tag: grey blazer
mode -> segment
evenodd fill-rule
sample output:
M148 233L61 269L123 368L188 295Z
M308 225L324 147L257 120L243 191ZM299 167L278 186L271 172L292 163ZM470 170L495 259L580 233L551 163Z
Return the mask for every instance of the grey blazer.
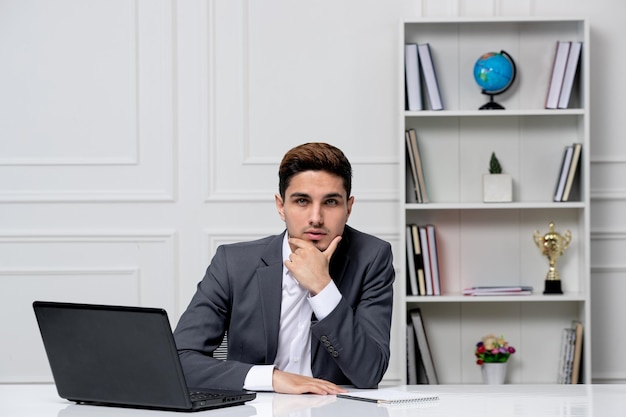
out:
M220 246L217 251L188 307L179 320L174 335L188 386L200 388L242 389L247 372L254 364L273 364L277 351L283 274L282 251L283 234L254 241ZM342 295L341 303L321 322L312 316L312 338L311 355L313 376L342 385L353 385L359 388L372 388L377 386L388 366L390 353L389 345L392 310L394 273L391 247L389 243L346 226L342 239L330 263L331 276ZM220 345L224 332L228 330L228 360L222 361L212 357L212 353Z

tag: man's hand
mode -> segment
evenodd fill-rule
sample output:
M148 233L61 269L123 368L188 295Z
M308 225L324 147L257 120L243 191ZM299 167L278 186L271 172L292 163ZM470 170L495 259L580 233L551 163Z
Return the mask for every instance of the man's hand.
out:
M333 383L320 379L286 372L276 369L274 369L272 381L273 390L278 393L291 394L302 394L309 393L323 395L335 395L335 394L347 392L348 391Z
M297 238L289 238L289 244L295 248L289 256L289 260L285 262L285 265L297 281L299 285L308 290L312 296L316 295L326 287L331 280L329 272L329 266L330 260L339 243L341 236L336 236L325 251L320 251L312 242Z

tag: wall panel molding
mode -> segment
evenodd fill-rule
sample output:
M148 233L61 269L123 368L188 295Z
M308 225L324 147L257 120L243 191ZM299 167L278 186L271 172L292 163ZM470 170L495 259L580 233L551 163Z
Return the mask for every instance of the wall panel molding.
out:
M626 189L620 179L623 177L626 166L626 155L615 154L617 155L595 155L591 157L591 162L592 184L590 192L590 199L597 201L620 202L626 200Z
M617 317L623 317L626 313L623 301L623 290L626 285L626 264L620 263L613 265L592 265L591 270L593 285L591 295L591 303L592 339L598 342L593 345L594 354L592 358L592 383L619 383L626 380L626 369L621 362L608 361L604 359L612 356L615 346L620 346L626 343L626 333L615 330L615 325L607 325L615 321ZM610 310L606 305L611 305ZM585 337L590 336L585 333Z
M612 240L622 240L626 241L626 230L619 230L597 229L592 229L590 235L591 241Z
M368 171L369 177L362 183L367 185L359 189L359 199L372 202L393 202L398 191L387 187L395 187L397 172L397 152L392 152L394 148L383 147L383 153L377 147L381 143L379 135L363 128L348 128L353 124L324 121L328 111L323 105L321 109L309 110L313 102L305 97L324 94L316 91L318 82L322 89L328 89L328 83L314 78L304 85L300 103L309 106L292 114L289 119L281 120L280 114L285 113L285 100L280 100L280 94L270 94L265 82L268 78L267 68L276 68L279 73L269 84L285 78L281 85L292 86L296 78L288 69L296 60L303 59L300 53L284 62L284 57L271 48L283 27L290 28L292 24L275 16L280 27L265 21L266 12L249 0L241 0L209 6L200 16L208 27L204 61L207 66L202 84L208 84L211 98L203 101L202 105L210 124L202 126L203 136L207 142L203 156L206 173L204 202L262 202L275 193L276 171L284 152L297 144L320 136L335 135L337 143L347 154L356 170ZM367 100L355 100L354 86L349 85L345 94L338 94L339 100L354 107ZM350 119L361 117L368 121L370 106L356 109L348 108L346 117ZM337 71L340 75L350 71L352 62L339 62ZM372 141L375 135L375 146L356 146L354 140ZM350 35L342 32L342 42L350 42ZM358 156L352 156L350 150L354 146L360 152ZM306 68L302 77L310 77L311 69ZM303 41L305 45L312 40L307 36ZM333 56L338 52L334 49L327 52ZM302 126L296 130L290 129L292 125ZM228 38L228 49L223 45ZM267 109L276 108L275 114ZM269 62L262 62L266 55ZM226 28L224 21L231 22ZM286 40L285 47L292 44ZM329 82L338 82L334 77Z
M0 316L0 325L6 338L12 342L0 347L0 382L51 382L52 380L32 309L32 302L36 300L157 307L166 309L172 318L176 312L180 282L178 270L178 232L170 229L134 230L63 229L51 230L14 230L0 229L0 305L12 314Z
M116 203L120 202L129 203L138 203L149 202L153 203L166 202L173 202L176 200L173 189L153 190L139 190L135 191L122 189L102 191L71 191L66 189L48 190L18 190L7 192L0 192L0 203L91 203Z
M125 230L101 231L103 230L62 230L46 231L28 230L16 231L0 230L0 251L5 255L0 273L4 277L13 272L19 276L37 271L45 275L61 274L65 270L66 276L76 276L82 272L90 272L100 275L110 272L123 273L130 270L142 271L137 274L139 280L140 302L152 304L156 303L174 313L180 284L178 277L178 233L173 230L149 230L145 231Z
M0 144L0 202L17 203L128 202L172 202L175 198L176 143L173 128L174 39L172 0L145 2L136 0L86 6L76 0L67 4L83 19L77 19L56 9L48 19L36 13L29 13L27 8L16 9L22 22L6 29L17 36L38 27L48 32L45 36L34 38L25 52L16 53L17 48L8 44L0 51L16 57L8 68L23 85L21 94L14 97L15 117L2 126L6 129ZM20 99L29 101L29 111L23 111ZM29 77L27 84L19 77Z

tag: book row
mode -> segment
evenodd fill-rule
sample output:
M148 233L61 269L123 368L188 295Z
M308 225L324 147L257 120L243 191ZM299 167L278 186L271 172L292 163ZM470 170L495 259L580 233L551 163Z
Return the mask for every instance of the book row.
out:
M549 87L545 105L546 109L563 109L568 108L574 83L578 70L582 48L582 42L576 41L557 41L553 63Z
M564 153L559 174L554 196L554 201L559 202L569 202L572 196L572 191L578 189L572 185L574 185L579 169L579 162L581 155L582 147L582 143L575 143L565 147Z
M508 296L531 295L533 294L533 286L476 286L463 289L463 295L468 296L497 296L504 295Z
M427 109L434 110L444 110L442 99L430 44L425 42L424 44L406 44L404 49L405 77L405 109L409 111L418 111ZM570 100L576 77L579 73L580 59L582 52L582 41L557 41L545 104L545 109L564 109L569 107ZM428 106L424 99L428 97Z
M571 327L564 328L562 332L561 349L558 374L558 384L576 384L580 382L581 378L582 347L583 331L583 326L580 321L574 320Z
M431 351L425 329L421 311L418 307L409 311L407 317L407 382L409 385L422 384L439 384L438 379Z
M427 97L431 110L442 110L443 106L437 77L429 43L422 44L405 44L405 71L406 109L410 111L424 110L426 106L423 99L423 95ZM426 90L427 94L423 94L423 90Z
M408 159L407 162L410 167L411 176L414 187L416 198L418 203L425 203L429 202L428 196L425 183L424 171L421 157L418 145L417 136L414 129L409 129L405 131L405 139L407 150L406 154Z
M441 295L441 284L439 262L439 253L437 245L437 237L436 228L433 224L425 225L410 224L406 226L406 241L408 281L407 290L407 295L422 296Z

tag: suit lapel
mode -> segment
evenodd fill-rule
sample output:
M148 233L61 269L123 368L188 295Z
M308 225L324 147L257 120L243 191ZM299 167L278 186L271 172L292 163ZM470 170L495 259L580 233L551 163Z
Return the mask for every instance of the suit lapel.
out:
M350 228L346 225L343 235L338 247L333 255L330 262L329 269L331 277L338 288L343 280L346 270L350 260L348 252L350 245Z
M274 362L277 353L280 318L280 314L282 295L282 276L283 272L282 251L284 233L275 237L265 249L261 257L264 264L257 269L257 276L262 309L261 313L263 317L263 321L265 326L266 350L267 363L270 364Z
M342 282L350 260L349 256L350 238L351 231L350 227L346 225L342 239L331 260L329 267L331 278L339 289ZM323 358L326 350L317 339L313 338L311 340L311 359L313 376L316 377L323 375L326 370L323 368L328 365L317 359L319 358ZM314 314L312 317L312 324L314 324L317 320Z

